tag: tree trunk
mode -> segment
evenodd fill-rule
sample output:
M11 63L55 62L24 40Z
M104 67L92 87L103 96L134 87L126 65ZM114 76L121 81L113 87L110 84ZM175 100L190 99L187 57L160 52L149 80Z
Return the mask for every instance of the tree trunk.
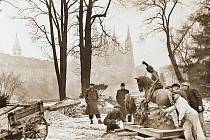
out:
M65 0L62 0L61 3L61 25L60 23L61 29L60 29L57 27L56 26L58 35L61 32L62 38L63 39L59 38L60 56L60 71L59 69L57 56L56 49L56 45L55 41L53 20L51 8L52 8L52 1L49 2L48 10L49 12L49 20L50 28L51 40L52 44L51 44L53 52L54 64L55 69L57 78L58 86L59 90L59 94L60 100L62 100L66 98L66 82L67 64L67 36L68 28L67 30L68 22L68 9L67 4Z
M172 51L171 46L170 39L169 30L166 31L167 41L167 48L169 53L169 57L173 66L176 76L179 82L181 83L185 81L183 78L181 73L178 67L178 65L176 61L175 57Z
M83 26L83 0L80 0L79 13L79 18L78 16L79 24L79 36L80 40L79 38L80 55L80 59L81 75L81 93L80 97L83 98L84 96L85 91L87 88L88 87L86 83L86 62L85 55L86 51L85 53L86 49L85 51L84 41Z
M60 47L60 74L61 78L60 89L60 100L62 100L66 98L66 82L67 66L67 36L68 28L67 30L68 22L68 7L66 1L67 0L62 0L61 3L61 8L62 6L61 11L62 9L61 13L62 13L61 17L62 21L61 19L61 24L62 40L59 42L61 42Z
M87 7L86 21L85 28L85 58L86 64L85 68L86 66L85 77L86 77L85 80L85 85L86 85L88 89L89 87L91 75L91 64L92 58L91 60L92 54L92 44L91 39L92 35L91 34L91 25L92 27L91 21L92 11L93 5L93 1L91 0L89 0L89 3Z

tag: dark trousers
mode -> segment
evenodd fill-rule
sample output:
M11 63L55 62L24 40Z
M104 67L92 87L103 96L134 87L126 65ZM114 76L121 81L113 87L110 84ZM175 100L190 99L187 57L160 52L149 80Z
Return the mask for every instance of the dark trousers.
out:
M95 114L96 118L99 119L101 118L100 114ZM92 120L94 115L89 115L89 119L91 119Z
M116 129L120 129L119 125L117 124L113 124L111 125L107 125L107 130L105 131L109 132L112 131Z

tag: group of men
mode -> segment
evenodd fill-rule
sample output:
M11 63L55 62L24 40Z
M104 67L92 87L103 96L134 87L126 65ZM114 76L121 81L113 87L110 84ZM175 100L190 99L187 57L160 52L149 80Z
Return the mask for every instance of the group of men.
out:
M125 122L126 116L126 108L125 101L126 95L130 94L129 93L129 90L125 89L125 84L123 83L121 83L120 87L122 88L118 90L116 96L117 104L115 105L113 110L109 112L108 113L104 120L104 123L107 127L107 132L109 132L115 129L121 128L116 124L117 121L121 121ZM100 113L98 106L98 102L99 98L97 91L94 87L94 84L90 84L90 88L86 90L85 99L85 100L87 104L86 110L86 114L89 114L90 124L93 124L93 116L95 115L98 120L98 124L102 124ZM131 122L131 116L128 116L128 118Z
M171 86L166 87L166 89L170 90L172 93L170 101L171 103L171 107L164 109L162 109L162 113L163 115L171 113L175 109L178 115L178 125L183 127L184 131L184 135L186 140L205 140L205 126L203 114L204 108L203 109L202 99L198 91L198 90L191 88L190 84L186 82L180 84L174 84ZM119 120L123 121L124 123L126 120L126 108L125 99L127 95L129 98L129 90L125 89L125 84L121 82L121 89L117 91L116 98L118 104L114 106L114 109L110 112L107 115L104 120L104 122L101 121L101 118L98 107L98 95L97 90L94 89L94 84L90 84L90 88L86 91L85 98L87 105L86 113L89 114L90 122L92 125L93 123L93 114L94 116L95 114L99 124L104 123L107 127L107 132L111 131L115 129L118 129L120 127L115 123ZM154 82L154 90L160 89L163 88L163 87L159 79L158 73L154 70L152 66L149 65L145 62L142 63L146 65L146 69L150 74L151 72L151 77ZM128 121L131 121L131 116L128 115ZM136 108L135 106L133 110L137 109Z
M180 85L176 83L171 86L166 87L166 89L170 90L172 92L171 99L169 96L169 99L171 103L171 107L165 109L161 109L163 114L167 114L172 112L176 110L178 117L178 125L179 127L183 127L184 131L184 135L186 140L205 140L205 136L206 132L205 129L205 125L203 113L204 109L202 101L202 98L197 89L192 88L188 82L185 82L181 83L181 87ZM148 65L147 63L143 61L143 64L145 64L147 68L146 68L149 73L151 73L151 77L154 82L154 90L163 88L163 87L160 81L157 71L154 70L152 66Z

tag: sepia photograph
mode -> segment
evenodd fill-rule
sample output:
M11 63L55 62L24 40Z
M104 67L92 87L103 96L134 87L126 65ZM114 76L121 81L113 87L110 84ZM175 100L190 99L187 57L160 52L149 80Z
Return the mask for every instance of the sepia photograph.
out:
M0 140L210 140L210 0L0 0Z

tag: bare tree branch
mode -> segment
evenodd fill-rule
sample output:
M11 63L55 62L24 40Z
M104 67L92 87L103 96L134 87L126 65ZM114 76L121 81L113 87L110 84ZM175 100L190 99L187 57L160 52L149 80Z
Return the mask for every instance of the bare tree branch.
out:
M103 14L98 14L94 15L91 17L92 21L92 25L97 17L99 18L102 17L106 17L108 10L110 6L112 0L109 0L109 1L105 10Z

